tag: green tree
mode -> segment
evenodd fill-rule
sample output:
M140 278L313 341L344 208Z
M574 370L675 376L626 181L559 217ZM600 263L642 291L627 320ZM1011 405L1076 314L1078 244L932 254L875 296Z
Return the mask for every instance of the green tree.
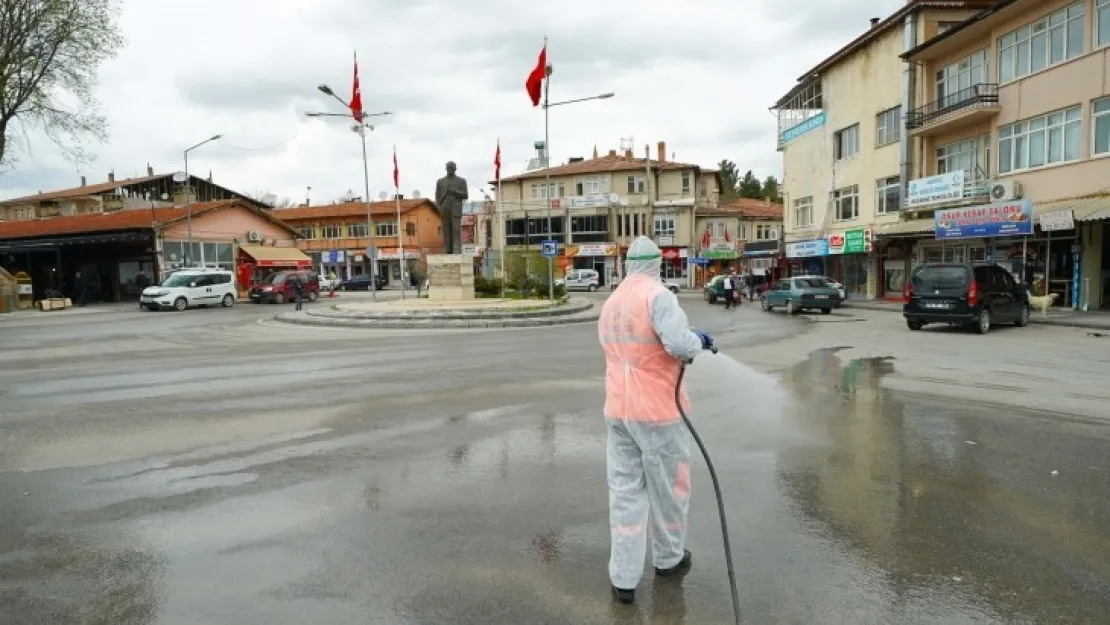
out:
M739 192L739 197L746 198L759 199L763 199L763 185L750 169L748 170L740 181L738 190Z
M762 190L762 197L771 199L769 200L776 203L781 203L782 199L779 193L779 181L773 176L767 176L763 183Z
M735 163L727 159L723 159L718 164L722 185L720 196L721 201L726 201L734 199L739 196L739 182L740 178L739 171Z
M99 64L115 55L124 42L118 31L119 0L0 0L0 165L12 160L16 127L25 132L32 128L40 129L72 159L79 160L87 156L80 148L80 141L87 136L103 142L106 135L106 121L98 112L94 94Z

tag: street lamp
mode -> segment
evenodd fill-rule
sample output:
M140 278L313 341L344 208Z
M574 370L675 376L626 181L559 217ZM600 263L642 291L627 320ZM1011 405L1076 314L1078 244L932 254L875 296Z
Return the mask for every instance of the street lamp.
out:
M544 110L545 132L544 146L545 154L545 194L547 206L547 237L554 237L552 222L552 201L550 172L551 168L551 152L549 140L549 109L554 107L596 100L610 99L616 95L612 92L603 93L598 95L555 102L549 102L549 93L550 77L553 72L553 67L547 64L546 71L547 80L544 81L544 99L543 106ZM553 269L554 257L548 257L548 271L549 299L554 300L554 273ZM564 233L569 232L569 221L564 222Z
M221 138L223 134L217 134L184 150L184 159L185 189L187 216L187 247L184 256L185 264L186 268L190 267L192 259L191 255L192 247L192 216L189 179L188 170L188 156L189 152L206 144L217 140Z
M362 113L354 129L360 135L362 150L364 177L364 201L366 205L366 214L368 246L367 253L369 257L370 277L370 290L372 294L372 299L376 302L376 287L375 283L376 263L376 246L374 241L375 233L371 210L368 174L368 164L365 134L366 129L373 131L374 127L366 122L367 118L392 115L391 110L375 113ZM343 101L327 84L321 84L316 88L321 92L332 97L349 110L351 105ZM348 117L351 113L344 114L316 112L307 112L306 117ZM401 258L402 266L405 261Z

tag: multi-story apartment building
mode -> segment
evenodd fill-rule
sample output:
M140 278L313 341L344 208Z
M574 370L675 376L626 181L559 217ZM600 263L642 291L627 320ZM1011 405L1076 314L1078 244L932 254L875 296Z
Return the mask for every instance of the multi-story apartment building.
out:
M716 206L721 186L718 171L679 161L668 155L665 142L658 142L655 154L646 145L644 157L635 157L630 141L626 141L623 152L612 150L600 157L595 150L592 159L572 158L565 164L545 169L547 158L543 144L537 144L538 154L527 172L501 180L500 201L503 232L495 232L491 242L496 249L504 243L507 254L522 250L539 250L543 239L553 239L559 243L558 273L570 268L597 269L606 283L624 273L619 260L632 239L640 235L651 236L664 252L664 278L682 280L693 286L692 258L697 239L695 232L695 209ZM551 232L547 226L548 196L552 209Z
M872 298L884 294L879 257L873 246L876 229L898 221L911 155L902 140L904 112L913 107L910 89L916 69L898 57L902 52L969 18L994 3L990 0L908 0L903 7L885 19L873 18L861 35L810 70L774 106L779 118L778 148L784 153L785 251L788 272L829 275L844 283L851 297Z
M1036 291L1059 294L1056 305L1086 309L1110 307L1110 91L1110 0L1003 0L966 21L907 50L901 57L917 70L913 86L914 104L908 111L906 143L912 156L905 220L890 229L901 236L886 247L885 272L893 278L906 273L915 262L986 262L1002 264Z
M367 252L372 241L367 236L367 204L359 201L329 205L276 209L271 214L296 229L299 236L296 245L308 255L322 274L333 273L340 277L364 275L370 265ZM376 231L372 240L377 252L373 273L385 277L396 285L401 279L402 249L407 269L412 267L428 254L443 253L442 222L434 203L427 199L402 199L400 205L401 228L397 220L398 206L396 201L371 202L369 206Z
M780 240L783 229L783 205L768 201L739 198L718 206L697 210L695 230L698 234L697 255L694 262L697 266L696 283L704 283L711 277L725 271L734 270L759 276L766 275L767 271L776 265L780 255Z

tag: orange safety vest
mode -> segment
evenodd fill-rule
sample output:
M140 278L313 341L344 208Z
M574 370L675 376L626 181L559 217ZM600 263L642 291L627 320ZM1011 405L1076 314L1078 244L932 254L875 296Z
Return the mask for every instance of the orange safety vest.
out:
M626 278L604 304L599 321L599 337L606 359L606 397L603 414L608 418L655 423L669 423L681 419L675 403L675 390L681 363L667 352L654 330L651 317L652 301L666 289L659 280L643 275L633 275ZM684 382L680 394L683 410L690 411Z

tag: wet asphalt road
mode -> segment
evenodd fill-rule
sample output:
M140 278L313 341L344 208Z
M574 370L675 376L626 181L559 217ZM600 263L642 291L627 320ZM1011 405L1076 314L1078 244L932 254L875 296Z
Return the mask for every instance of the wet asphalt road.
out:
M601 363L593 326L442 334L291 328L257 321L272 309L246 305L224 310L152 314L127 311L0 320L0 620L2 624L605 623L730 623L729 598L712 494L702 461L695 461L690 543L696 566L681 585L642 581L636 607L613 607L608 594ZM696 421L722 475L746 623L1110 623L1110 387L1110 343L1077 330L1046 327L1000 329L985 338L945 330L909 333L896 315L859 310L808 320L746 308L732 314L684 296L693 323L715 332L726 356L704 356L689 371Z

